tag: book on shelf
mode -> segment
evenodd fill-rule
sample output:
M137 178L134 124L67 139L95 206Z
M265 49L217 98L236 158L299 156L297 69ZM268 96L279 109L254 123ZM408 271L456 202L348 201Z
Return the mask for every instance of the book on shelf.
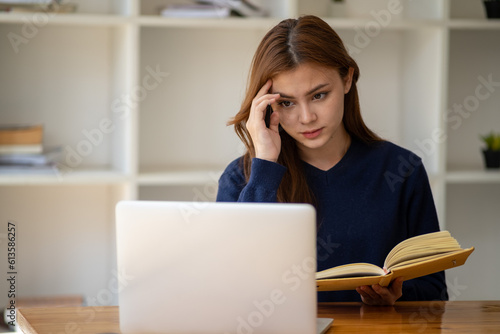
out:
M58 161L62 154L63 150L61 146L55 147L44 147L42 152L38 153L27 153L23 154L19 153L4 154L0 154L0 165L39 165L37 166L53 163Z
M0 155L7 154L41 154L43 150L42 140L43 141L43 125L4 125L0 127Z
M230 11L231 15L245 17L259 17L268 16L265 10L253 3L249 0L196 0L200 3L210 4L221 7L228 8Z
M231 11L227 8L206 4L173 4L161 9L160 14L165 17L186 18L217 18L228 17Z
M386 257L383 268L369 263L356 263L343 265L317 272L316 275L317 291L353 290L360 286L378 284L382 286L387 286L395 279L402 276L404 281L463 265L470 254L474 251L474 247L463 249L457 241L448 231L440 231L413 237L405 240L396 245Z
M64 3L60 0L41 0L37 1L33 0L22 1L16 0L9 0L7 1L0 1L0 12L39 12L62 13L68 13L75 12L77 8L77 4L68 3Z
M0 175L5 174L24 174L22 175L29 174L48 174L59 175L60 171L56 163L51 163L43 165L4 165L0 164Z
M16 4L47 4L52 2L55 0L0 0L0 3L5 4L3 3Z
M4 126L0 126L0 145L6 145L35 144L41 144L43 139L43 125L6 125Z
M43 144L43 125L4 125L0 127L0 174L24 174L28 173L33 174L40 174L53 173L57 172L57 163L63 152L62 147L45 147Z
M253 17L264 16L267 14L259 7L254 5L247 0L198 0L194 3L188 4L171 4L161 9L160 14L165 17L192 18L224 18L232 15L234 16Z
M41 144L15 144L11 145L7 144L3 145L4 144L0 144L0 155L11 154L39 154L43 152L43 145Z

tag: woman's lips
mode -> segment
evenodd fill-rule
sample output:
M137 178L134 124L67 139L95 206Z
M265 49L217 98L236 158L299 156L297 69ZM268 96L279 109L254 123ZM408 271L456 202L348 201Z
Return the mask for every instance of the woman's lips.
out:
M314 129L316 130L302 132L302 135L308 139L312 139L315 138L321 134L322 130L322 128L318 129Z

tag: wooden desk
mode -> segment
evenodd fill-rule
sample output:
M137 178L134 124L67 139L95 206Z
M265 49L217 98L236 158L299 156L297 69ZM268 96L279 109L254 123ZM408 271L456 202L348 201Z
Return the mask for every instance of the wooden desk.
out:
M439 302L398 302L394 307L380 307L363 305L355 303L336 303L322 304L318 309L318 316L334 318L333 326L327 333L453 333L500 333L500 301L469 301Z
M334 322L328 333L458 333L500 333L500 301L457 301L455 302L401 302L392 307L372 307L356 303L336 303L320 304L318 308L318 316L334 318ZM104 307L39 308L23 309L18 310L18 323L25 334L78 334L119 333L119 324L118 307L114 306Z

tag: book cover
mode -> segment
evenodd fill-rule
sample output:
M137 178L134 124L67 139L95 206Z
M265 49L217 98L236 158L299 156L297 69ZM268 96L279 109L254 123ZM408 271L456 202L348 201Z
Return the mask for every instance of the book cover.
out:
M15 125L12 126L0 126L0 145L34 145L41 144L43 139L43 125L31 125L29 126Z
M20 144L8 145L10 144L2 145L0 143L0 155L9 154L39 154L43 152L43 145L41 144Z
M212 5L198 4L191 5L170 5L161 10L160 14L165 17L188 18L216 18L227 17L231 14L229 8Z
M62 154L63 150L61 146L45 148L44 147L42 153L20 153L0 154L0 165L43 165L51 163L58 161Z

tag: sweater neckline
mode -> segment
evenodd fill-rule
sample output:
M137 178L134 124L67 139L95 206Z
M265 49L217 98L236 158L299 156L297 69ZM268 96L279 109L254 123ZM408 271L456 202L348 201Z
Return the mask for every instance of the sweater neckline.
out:
M337 170L342 168L350 158L357 150L360 144L357 139L351 136L351 143L349 147L344 155L337 164L336 164L329 169L327 170L323 170L302 160L303 163L306 168L314 174L317 175L322 175L334 173Z

